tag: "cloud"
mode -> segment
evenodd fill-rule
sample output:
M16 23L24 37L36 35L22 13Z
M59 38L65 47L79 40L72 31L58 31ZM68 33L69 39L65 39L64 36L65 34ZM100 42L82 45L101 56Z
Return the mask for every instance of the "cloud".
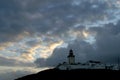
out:
M33 61L34 59L33 58L35 50L31 51L32 47L37 47L39 43L40 45L38 49L39 49L44 46L44 47L49 46L50 43L55 43L61 41L65 42L63 43L68 43L73 41L77 38L85 39L85 35L87 40L91 38L92 37L87 38L88 36L86 35L89 35L85 33L86 27L91 26L97 25L98 26L103 26L103 24L116 23L119 19L114 16L119 16L119 7L114 3L118 4L118 0L114 1L110 0L110 2L108 1L92 0L86 1L88 0L80 0L82 1L76 0L60 0L62 1L56 0L50 0L52 1L46 0L43 1L39 0L31 0L33 1L25 0L11 0L8 5L8 0L4 0L6 1L0 1L0 9L1 7L0 16L0 38L0 49L5 51L10 51L10 47L12 47L11 49L18 55L23 53L26 52L23 56L29 56ZM16 46L17 43L17 47L15 48L13 45ZM20 49L17 48L18 47L20 47ZM18 52L18 53L15 52L19 51Z
M117 59L120 55L120 49L119 51L120 43L119 44L120 36L120 28L119 30L120 26L119 28L120 25L118 21L118 24L114 25L115 24L108 24L104 26L106 27L98 28L93 28L93 30L97 32L96 39L95 37L96 41L96 52L95 50L96 56L95 57L107 62L117 62ZM100 56L97 56L98 55Z
M103 23L107 21L104 21L105 17L106 19L108 21L114 18L115 15L118 15L119 12L118 7L114 7L116 1L112 1L108 2L106 1L92 0L86 1L88 0L80 0L82 1L74 0L65 0L67 1L61 0L63 1L55 0L50 0L52 1L46 0L42 1L36 0L28 1L30 0L12 0L8 5L8 0L4 0L6 1L0 1L1 6L0 17L1 17L0 22L1 27L0 28L0 38L1 36L0 42L13 41L13 42L19 39L17 39L19 34L23 33L25 31L31 34L35 34L38 33L43 34L50 33L52 34L61 35L61 33L64 33L70 29L77 24L85 25L96 24L96 21L99 25L99 23ZM118 13L114 12L112 12L115 10L117 10ZM79 2L79 5L76 5L77 2ZM112 16L111 14L113 14L113 18L110 17ZM110 13L110 10L113 10L113 11ZM113 2L115 3L112 3ZM99 22L100 21L102 22Z
M120 32L119 25L120 27L119 21L116 25L112 24L113 23L107 24L103 27L95 27L89 28L88 32L96 33L95 37L94 35L95 40L96 41L92 44L88 42L87 43L84 39L80 39L80 38L75 40L71 43L69 43L67 47L63 48L56 48L53 52L53 54L47 59L42 61L46 64L39 64L37 63L37 65L48 66L55 66L62 62L67 61L67 56L69 52L70 49L73 49L74 53L76 56L76 62L85 62L89 60L95 60L100 61L104 63L111 63L116 64L118 59L119 56L120 58L120 48L119 50L120 45L119 40L120 42ZM41 60L42 59L37 59L35 62L40 62Z
M40 55L41 58L47 58L51 55L53 50L58 46L63 44L67 44L69 49L69 46L73 46L77 49L76 45L79 44L79 45L83 44L86 45L83 50L79 51L82 53L86 53L84 54L80 54L80 55L85 57L90 54L85 51L87 51L96 56L103 53L107 54L108 53L108 49L104 50L103 47L107 46L102 43L106 41L111 47L112 45L118 48L117 43L119 39L119 35L117 35L119 32L119 27L115 27L118 29L113 28L112 26L116 25L117 26L118 25L120 9L119 11L119 0L101 0L80 0L50 0L52 1L46 0L30 0L32 1L26 0L13 0L9 1L9 5L7 0L3 0L5 1L0 1L0 10L1 8L0 15L0 45L1 45L0 49L3 51L9 51L14 53L22 59L30 60L34 61L34 60L39 57L35 55ZM114 44L111 43L115 41L116 43ZM90 45L90 38L92 42ZM101 50L107 52L101 52ZM105 26L110 26L112 27L107 27ZM110 39L108 42L106 40ZM53 53L52 57L55 53ZM79 48L81 48L80 45ZM57 52L56 49L55 52ZM94 27L97 26L96 28ZM113 29L114 31L111 30ZM108 31L113 31L111 32ZM84 49L89 49L87 50ZM91 48L91 53L90 51ZM94 53L99 53L97 54ZM9 56L11 55L6 55Z
M1 56L0 57L0 66L30 66L28 67L32 66L31 67L35 66L34 63L27 62L21 61L20 62L19 58L14 59L16 58L12 58Z

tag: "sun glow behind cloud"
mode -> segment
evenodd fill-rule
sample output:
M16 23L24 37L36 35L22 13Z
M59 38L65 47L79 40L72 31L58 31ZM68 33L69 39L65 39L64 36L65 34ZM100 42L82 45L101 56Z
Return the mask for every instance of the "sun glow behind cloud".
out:
M89 35L89 33L85 31L82 32L85 38L87 38Z
M59 42L52 43L44 48L42 50L41 48L40 54L41 52L40 57L43 58L47 58L52 55L53 51L56 47L61 46L63 43L63 41L59 41Z

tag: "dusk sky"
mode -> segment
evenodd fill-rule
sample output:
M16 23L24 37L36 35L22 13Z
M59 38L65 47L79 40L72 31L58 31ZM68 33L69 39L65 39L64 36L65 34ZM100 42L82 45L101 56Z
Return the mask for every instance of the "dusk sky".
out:
M45 68L54 67L59 63L67 60L67 56L70 49L73 49L74 53L76 56L76 62L84 62L90 60L97 60L101 61L105 63L109 63L113 64L117 63L117 59L120 55L120 0L0 0L0 80L12 80L19 77L29 74L35 73Z

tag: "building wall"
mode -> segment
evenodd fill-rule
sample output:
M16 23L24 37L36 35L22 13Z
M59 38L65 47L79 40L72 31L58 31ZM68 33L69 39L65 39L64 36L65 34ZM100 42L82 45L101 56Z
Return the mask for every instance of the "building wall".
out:
M75 58L73 57L69 57L68 60L69 60L69 64L75 64Z

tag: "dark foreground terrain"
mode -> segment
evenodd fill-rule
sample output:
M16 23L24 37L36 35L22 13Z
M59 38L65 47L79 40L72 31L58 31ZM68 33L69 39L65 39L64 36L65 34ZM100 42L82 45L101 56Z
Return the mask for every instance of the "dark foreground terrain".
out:
M65 70L51 69L47 69L49 70L45 70L40 72L39 73L26 76L25 76L21 78L15 80L49 80L47 79L52 80L67 80L69 79L72 80L70 79L75 80L120 80L120 71L108 70L85 70L81 69L73 70Z

